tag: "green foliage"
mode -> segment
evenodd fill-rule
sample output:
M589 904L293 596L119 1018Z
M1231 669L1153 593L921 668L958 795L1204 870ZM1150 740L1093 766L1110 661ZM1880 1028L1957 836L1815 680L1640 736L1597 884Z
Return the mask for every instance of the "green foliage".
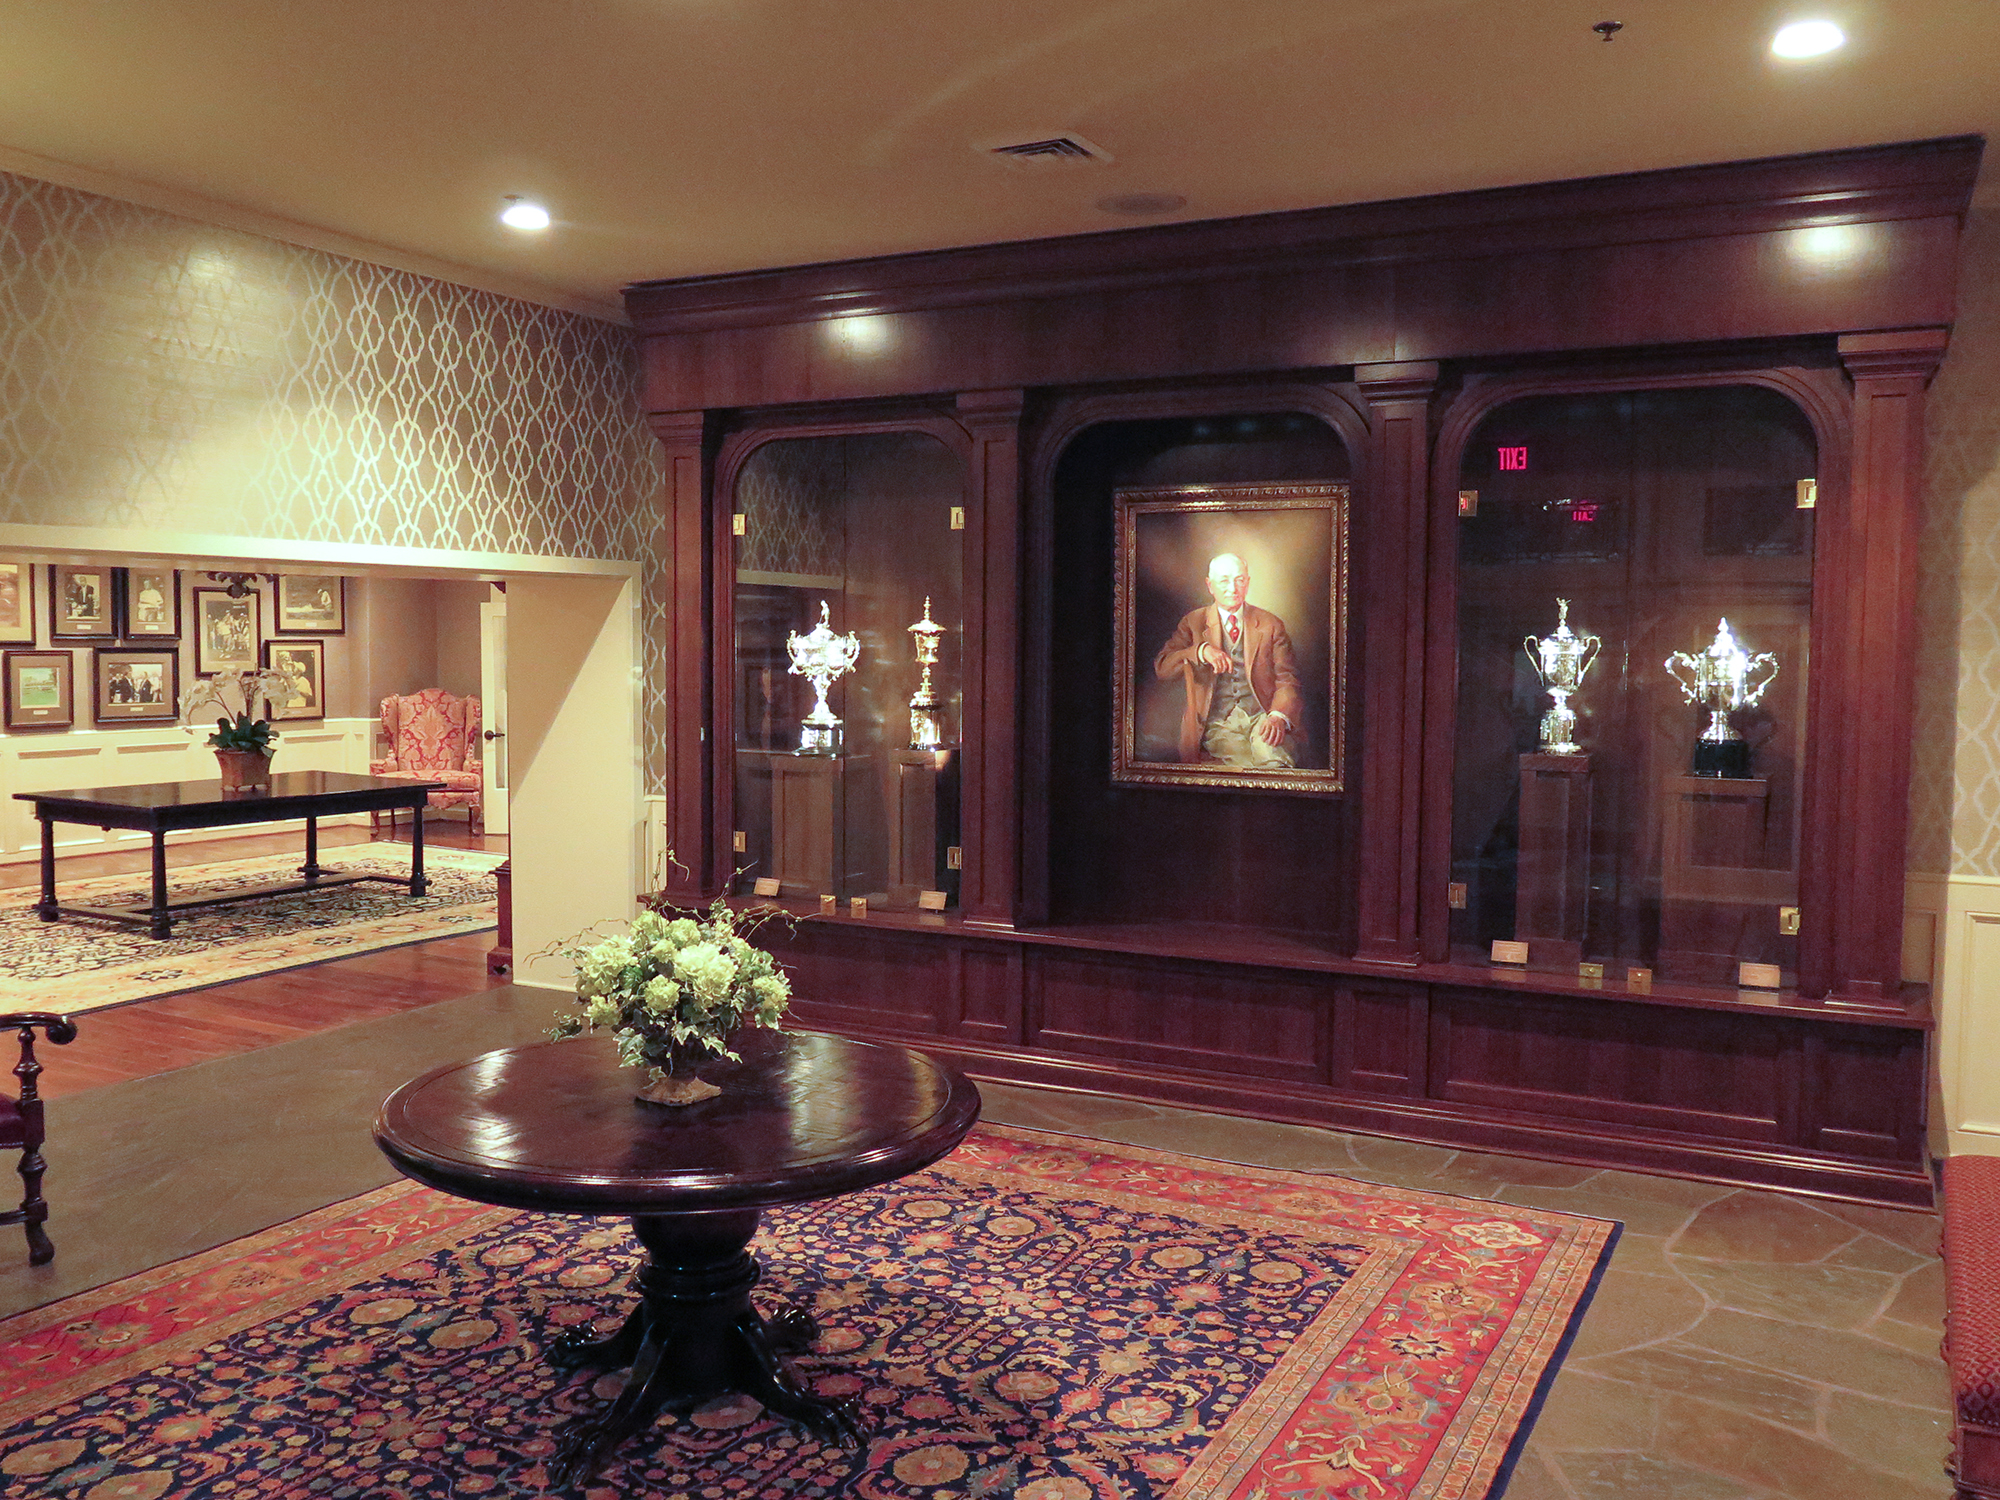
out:
M739 914L718 898L703 921L646 910L632 919L627 931L590 945L556 949L576 967L574 1010L560 1012L549 1034L558 1040L602 1029L612 1029L621 1060L628 1065L645 1064L661 1074L702 1057L738 1058L728 1041L741 1026L777 1027L790 1004L790 982L770 954L747 940L765 917Z
M267 719L252 720L246 712L232 718L226 716L218 718L216 731L209 736L206 743L216 749L234 751L251 751L269 756L274 753L275 743L280 737Z

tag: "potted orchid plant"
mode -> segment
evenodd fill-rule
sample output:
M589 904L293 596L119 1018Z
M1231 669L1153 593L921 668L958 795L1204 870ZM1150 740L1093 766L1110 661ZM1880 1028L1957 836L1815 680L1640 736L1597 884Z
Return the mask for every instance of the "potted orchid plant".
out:
M284 674L272 670L219 672L195 683L182 694L179 708L184 727L190 735L196 732L195 713L210 707L222 710L206 743L216 751L224 792L238 792L268 789L271 780L270 763L279 737L263 710L272 696L290 691Z

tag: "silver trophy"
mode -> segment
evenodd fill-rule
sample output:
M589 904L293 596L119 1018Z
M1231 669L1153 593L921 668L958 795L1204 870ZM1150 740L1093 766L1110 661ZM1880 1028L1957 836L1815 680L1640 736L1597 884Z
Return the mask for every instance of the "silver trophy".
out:
M909 701L911 737L909 749L923 751L935 751L944 747L945 741L941 698L933 690L932 669L938 662L940 640L946 629L931 620L931 599L925 596L923 620L907 628L914 639L916 658L922 669L920 685Z
M816 691L816 704L802 722L799 754L837 756L841 749L842 721L832 713L826 696L833 682L853 668L861 646L855 634L837 635L830 628L828 603L822 599L820 622L805 636L789 632L787 646L791 661L790 674L806 676Z
M1570 600L1558 598L1559 624L1553 636L1524 638L1524 647L1540 678L1551 694L1553 705L1540 719L1540 753L1571 755L1582 752L1573 735L1578 717L1569 706L1569 698L1579 690L1584 676L1601 648L1601 640L1594 635L1576 636L1566 620Z
M1663 664L1679 684L1687 700L1709 711L1709 722L1695 744L1693 775L1742 779L1750 775L1750 747L1728 722L1730 713L1756 705L1779 671L1779 658L1771 652L1748 654L1735 638L1725 617L1712 643L1700 653L1675 652Z

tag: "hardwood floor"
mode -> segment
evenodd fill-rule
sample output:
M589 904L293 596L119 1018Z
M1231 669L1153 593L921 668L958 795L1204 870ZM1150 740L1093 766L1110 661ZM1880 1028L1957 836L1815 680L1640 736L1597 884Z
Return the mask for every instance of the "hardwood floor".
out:
M46 1069L39 1083L47 1100L257 1049L355 1022L385 1016L503 984L485 972L485 954L495 941L492 933L477 933L359 955L79 1016L77 1040L68 1046L39 1048ZM300 846L297 834L265 834L184 844L169 849L171 867L291 851ZM76 856L59 862L58 880L143 870L149 857L144 848L107 855ZM428 823L426 845L505 850L506 838L469 835L460 823ZM335 828L322 833L322 849L373 842L366 828ZM32 886L40 879L35 865L0 866L0 887Z

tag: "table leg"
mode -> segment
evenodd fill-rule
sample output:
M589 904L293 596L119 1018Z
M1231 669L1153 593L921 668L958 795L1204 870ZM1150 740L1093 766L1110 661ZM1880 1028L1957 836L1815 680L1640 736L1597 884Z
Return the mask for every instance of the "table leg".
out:
M151 862L152 906L149 913L152 938L165 940L171 937L171 914L168 906L164 830L155 829L152 836L152 858Z
M411 875L410 892L412 897L423 897L427 892L427 885L423 865L424 833L424 802L419 802L414 810L413 819Z
M589 1479L625 1439L647 1429L663 1409L686 1409L733 1390L753 1396L774 1414L796 1420L829 1442L858 1447L861 1434L847 1410L807 1394L783 1363L783 1355L800 1351L818 1332L809 1315L792 1308L767 1321L749 1299L760 1270L746 1248L758 1224L756 1210L722 1214L637 1216L632 1225L650 1255L636 1278L642 1301L614 1335L595 1342L569 1336L553 1344L546 1358L558 1369L617 1368L630 1360L628 1382L608 1411L573 1425L560 1440L551 1475L557 1484L574 1487Z
M317 863L317 815L309 815L306 819L305 861L299 872L303 878L309 881L316 879L325 872Z
M60 911L55 892L55 848L54 821L45 815L41 819L41 849L40 860L41 882L41 898L36 907L39 918L45 922L53 922L59 919Z

